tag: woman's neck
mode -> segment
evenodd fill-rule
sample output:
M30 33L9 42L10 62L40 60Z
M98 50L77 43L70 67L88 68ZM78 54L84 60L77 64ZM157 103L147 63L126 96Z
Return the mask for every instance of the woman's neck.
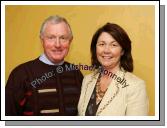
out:
M107 72L112 72L114 74L118 73L116 72L120 70L120 66L116 66L118 67L111 68L107 67L103 67L103 69L109 71Z

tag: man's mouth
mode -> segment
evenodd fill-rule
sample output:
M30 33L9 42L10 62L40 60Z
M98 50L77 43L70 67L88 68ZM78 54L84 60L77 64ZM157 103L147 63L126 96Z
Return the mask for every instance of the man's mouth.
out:
M62 53L62 50L52 50L52 52L58 54Z

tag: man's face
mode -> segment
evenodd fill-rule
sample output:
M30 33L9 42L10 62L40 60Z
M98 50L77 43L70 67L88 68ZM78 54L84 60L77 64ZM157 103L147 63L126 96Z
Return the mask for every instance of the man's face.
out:
M48 58L48 59L54 63L58 63L64 60L65 57L68 53L70 45L70 43L72 39L70 37L70 32L69 28L66 23L62 22L61 22L57 24L50 23L48 22L45 27L44 31L41 36L41 40L43 44L44 52Z

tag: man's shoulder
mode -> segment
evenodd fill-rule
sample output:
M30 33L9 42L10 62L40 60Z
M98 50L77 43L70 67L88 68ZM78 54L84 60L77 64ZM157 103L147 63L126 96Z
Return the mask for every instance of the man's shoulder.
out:
M67 65L74 65L74 64L67 61L64 61L64 64Z
M72 63L65 61L64 64L65 67L71 71L79 71L80 73L80 70L78 66L79 65L76 65Z
M32 60L22 63L15 67L12 71L14 73L20 72L24 72L25 69L32 66L33 65L38 61L38 58L37 58L33 60Z
M79 67L72 63L65 61L64 64L65 68L64 66L65 70L65 71L69 72L69 71L74 73L78 73L76 74L81 77L83 80L83 75Z

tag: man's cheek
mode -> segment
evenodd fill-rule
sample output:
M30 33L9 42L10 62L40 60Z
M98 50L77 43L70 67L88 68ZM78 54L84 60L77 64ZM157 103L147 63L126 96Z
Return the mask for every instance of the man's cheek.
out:
M61 46L64 48L69 48L70 45L69 44L65 44Z

